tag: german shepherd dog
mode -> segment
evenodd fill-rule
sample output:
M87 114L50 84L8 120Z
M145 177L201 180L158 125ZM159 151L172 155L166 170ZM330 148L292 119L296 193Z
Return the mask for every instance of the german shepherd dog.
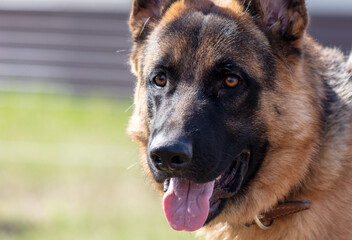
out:
M163 210L170 225L174 230L197 231L208 239L352 239L352 130L351 126L352 82L352 56L349 61L339 50L324 48L307 35L308 16L304 0L134 0L130 20L130 27L134 43L131 55L132 70L137 78L134 101L134 111L129 123L128 132L139 145L142 164L145 172L163 195Z

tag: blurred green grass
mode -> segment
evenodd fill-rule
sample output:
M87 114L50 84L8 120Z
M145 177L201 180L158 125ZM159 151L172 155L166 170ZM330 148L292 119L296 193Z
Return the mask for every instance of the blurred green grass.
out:
M160 199L143 176L139 165L137 148L125 134L128 118L131 113L131 101L92 97L79 97L55 95L0 93L0 240L37 240L41 239L60 240L96 240L122 240L195 239L193 234L176 232L170 229L163 215Z

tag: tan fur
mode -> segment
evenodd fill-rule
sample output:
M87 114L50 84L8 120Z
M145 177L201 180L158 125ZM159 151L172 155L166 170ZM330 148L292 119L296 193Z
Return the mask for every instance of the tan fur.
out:
M336 119L331 119L333 127L328 131L320 135L318 126L314 122L314 117L317 113L315 108L313 90L308 88L307 82L319 82L311 71L313 62L308 61L302 61L302 72L306 75L298 76L293 76L294 81L298 79L302 81L302 89L287 89L283 99L275 99L275 96L268 96L268 101L263 101L267 103L274 102L278 103L289 100L293 101L288 111L299 111L303 118L292 118L290 122L279 122L272 120L267 121L274 123L275 133L272 137L278 140L280 150L272 149L273 153L266 157L267 162L257 175L256 179L249 188L250 192L242 203L241 207L227 213L222 219L223 223L219 223L199 231L209 239L326 239L349 239L352 235L351 223L349 220L352 216L351 202L352 196L352 154L351 150L352 134L350 112L345 112ZM280 200L305 200L313 202L312 209L298 214L277 219L271 230L262 230L256 225L249 227L243 225L260 212L268 210ZM325 62L337 60L342 66L335 66L343 69L343 57L339 51L323 50L319 45L316 49L308 49L316 54L320 51L326 51L331 59L324 59ZM286 128L292 125L292 132L301 131L300 139L292 139L290 135L280 136L280 127ZM275 192L283 194L275 196L268 195L270 188L276 188ZM291 148L301 149L301 156L290 152ZM263 106L263 114L270 112L270 106ZM337 128L342 127L346 128L343 133L337 132ZM345 73L341 81L347 81L349 76ZM297 184L297 179L300 179L297 186L291 186L292 182ZM348 111L352 105L346 101ZM306 118L307 115L313 115L312 118ZM326 69L320 69L322 74ZM220 233L218 228L224 228ZM294 102L297 97L302 98ZM320 65L316 61L314 65ZM287 147L281 143L287 143ZM314 56L307 56L308 59ZM280 164L279 168L275 165Z
M321 47L304 33L307 23L303 9L287 13L298 20L289 26L289 32L298 39L291 44L302 49L302 57L298 58L285 51L285 47L278 43L275 30L282 22L275 25L265 37L260 28L253 24L245 8L236 1L213 0L212 2L240 23L247 26L250 33L258 39L262 39L262 48L278 47L273 50L276 57L277 76L272 76L279 80L275 89L263 85L264 90L260 100L260 109L257 113L257 118L263 120L267 125L270 148L259 171L249 185L246 193L243 198L229 201L221 214L207 226L200 230L199 234L211 240L254 239L352 239L352 140L351 117L352 85L351 81L352 69L352 57L347 61L340 51ZM138 79L134 99L134 112L129 123L128 132L139 144L142 164L146 174L152 178L146 162L146 154L149 135L147 101L145 84L143 80L147 73L148 66L153 63L153 59L146 59L144 69L140 66L142 55L152 55L144 51L145 43L135 44L131 58L132 69ZM310 210L278 219L270 230L261 230L256 224L249 227L244 225L252 222L255 216L269 210L279 202L285 200L305 200L314 203ZM152 20L149 27L156 33L191 8L208 8L210 1L180 1L173 4L157 25ZM249 47L233 53L239 61L239 65L260 80L262 74L259 54ZM336 86L334 90L339 100L332 103L329 110L333 113L326 118L326 126L323 130L320 120L322 103L327 100L324 81ZM196 56L196 59L207 59L204 65L216 60L215 46L199 51L202 55ZM180 35L175 46L174 63L183 58L182 46L187 44ZM162 42L156 48L149 51L163 53L163 49L169 46ZM142 27L132 21L131 25L133 36ZM161 191L162 185L155 183L156 188ZM261 14L266 15L264 7ZM153 40L153 33L148 38Z

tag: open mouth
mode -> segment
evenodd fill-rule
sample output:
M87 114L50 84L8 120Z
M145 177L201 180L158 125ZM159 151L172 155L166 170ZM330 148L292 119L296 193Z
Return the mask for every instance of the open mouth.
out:
M221 175L212 181L200 184L183 179L173 178L165 180L164 185L163 209L170 226L176 230L194 231L199 229L220 214L225 205L227 199L231 198L241 189L243 181L248 169L248 164L250 157L250 151L243 151Z

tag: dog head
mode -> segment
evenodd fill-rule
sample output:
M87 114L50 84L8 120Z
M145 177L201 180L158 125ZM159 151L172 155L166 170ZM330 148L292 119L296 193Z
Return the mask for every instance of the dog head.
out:
M134 44L131 57L132 70L138 79L134 100L135 108L129 124L129 133L140 145L142 162L146 172L160 189L166 190L163 200L165 214L171 226L177 230L197 230L206 223L220 221L230 215L234 224L250 222L255 215L268 208L289 194L303 179L318 139L320 114L316 107L319 97L313 82L306 81L305 72L305 63L301 60L304 53L305 30L308 22L304 0L256 0L251 1L229 0L134 0L130 21Z

